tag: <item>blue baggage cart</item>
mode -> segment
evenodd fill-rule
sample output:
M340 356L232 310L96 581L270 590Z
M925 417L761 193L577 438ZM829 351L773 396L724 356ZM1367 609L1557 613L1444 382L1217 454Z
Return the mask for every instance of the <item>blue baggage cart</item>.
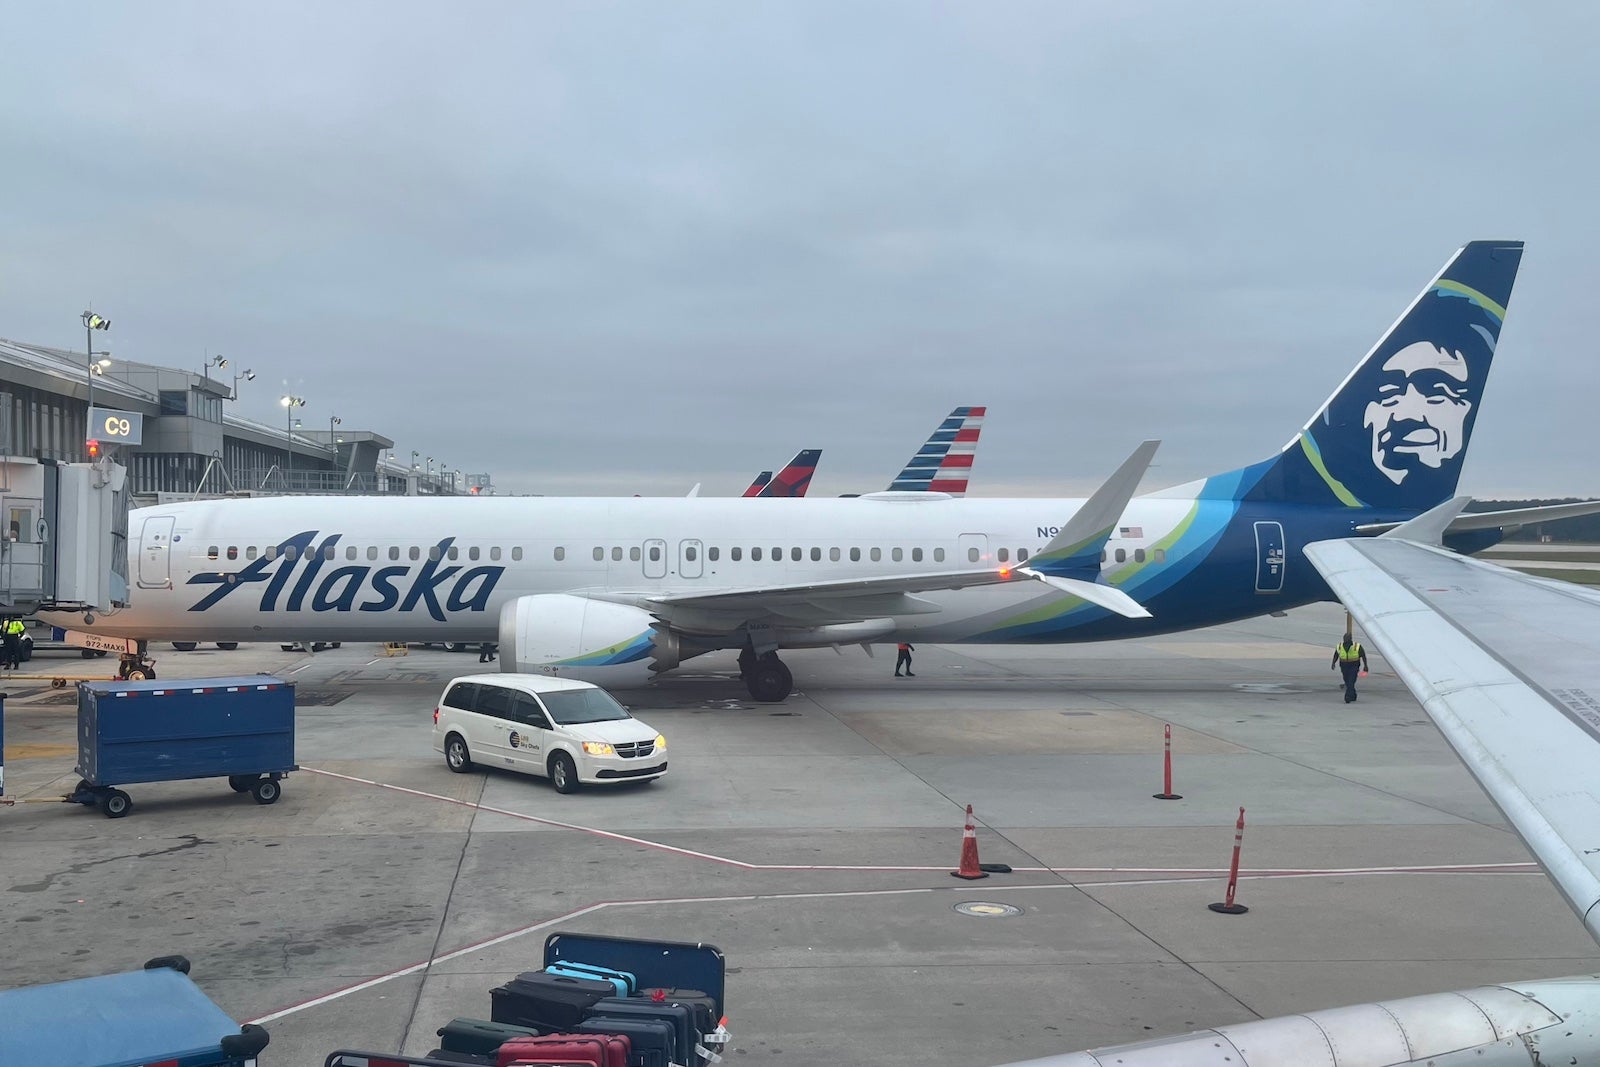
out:
M270 1038L259 1026L239 1026L176 967L188 968L181 956L148 963L145 970L0 991L0 1064L34 1067L240 1067L251 1067Z
M269 675L176 681L100 681L78 683L78 773L82 779L67 800L100 808L108 817L119 818L131 811L132 800L119 786L225 776L234 792L249 792L258 804L271 804L280 797L282 777L297 768L294 762L295 686Z

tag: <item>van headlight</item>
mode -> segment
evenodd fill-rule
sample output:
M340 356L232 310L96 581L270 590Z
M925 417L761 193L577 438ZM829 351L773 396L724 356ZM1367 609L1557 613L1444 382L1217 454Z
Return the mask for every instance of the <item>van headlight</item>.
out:
M664 736L658 733L655 739L655 749L659 751L665 749L667 742Z
M610 756L616 754L613 745L609 743L592 741L586 741L582 743L582 748L585 753L592 756Z

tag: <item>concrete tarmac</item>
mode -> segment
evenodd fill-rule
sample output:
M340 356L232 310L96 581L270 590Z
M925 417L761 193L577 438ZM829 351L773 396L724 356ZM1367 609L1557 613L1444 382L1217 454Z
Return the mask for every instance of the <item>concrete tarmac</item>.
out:
M490 770L455 776L431 747L431 711L447 679L480 671L475 655L416 649L397 659L354 645L309 657L263 644L226 652L157 650L162 679L270 672L298 683L298 761L277 804L262 808L217 780L129 786L135 809L122 821L73 805L38 803L0 809L0 876L7 916L0 988L133 969L157 954L184 953L200 986L239 1021L261 1020L273 1037L262 1064L316 1065L335 1047L424 1054L452 1016L488 1017L489 988L541 963L544 937L559 929L713 943L727 954L732 1059L746 1063L855 1065L989 1064L1304 1010L1481 984L1600 970L1600 953L1381 657L1349 706L1329 665L1344 613L1327 604L1195 633L1129 642L1057 647L918 646L914 679L895 679L892 654L787 653L799 689L783 706L749 703L727 654L699 659L652 688L617 695L669 739L670 774L657 783L558 795L544 781ZM6 673L6 796L57 796L74 784L75 696L47 679L110 669L109 663L42 651L17 678ZM1016 868L975 883L953 880L967 803L976 808L981 859ZM1247 809L1238 916L1217 915L1239 807ZM1160 801L1162 724L1172 724L1177 801ZM1011 904L1019 915L971 917L954 906L970 901Z

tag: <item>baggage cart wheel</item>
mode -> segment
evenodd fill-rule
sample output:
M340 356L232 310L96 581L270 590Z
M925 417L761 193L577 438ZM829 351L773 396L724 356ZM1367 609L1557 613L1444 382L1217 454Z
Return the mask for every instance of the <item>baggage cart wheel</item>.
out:
M54 689L58 689L65 688L66 684L66 678L55 677L51 679L51 687Z
M249 792L257 776L247 775L230 775L228 778L228 783L233 792L240 793Z
M253 782L250 787L251 795L258 804L269 805L277 801L281 793L281 786L276 780L269 778L261 778Z
M551 758L549 772L552 784L558 793L569 794L576 792L579 786L577 771L571 756L564 752L557 752Z
M106 817L115 819L125 817L131 809L132 805L131 798L123 791L116 789L112 789L103 794L99 800L99 806Z

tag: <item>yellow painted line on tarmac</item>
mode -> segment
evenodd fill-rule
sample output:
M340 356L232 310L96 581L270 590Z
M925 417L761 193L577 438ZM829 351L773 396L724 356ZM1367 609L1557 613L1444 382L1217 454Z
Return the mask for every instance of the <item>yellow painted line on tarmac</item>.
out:
M74 755L78 749L75 744L38 743L13 743L6 744L5 757L11 759L53 758Z

